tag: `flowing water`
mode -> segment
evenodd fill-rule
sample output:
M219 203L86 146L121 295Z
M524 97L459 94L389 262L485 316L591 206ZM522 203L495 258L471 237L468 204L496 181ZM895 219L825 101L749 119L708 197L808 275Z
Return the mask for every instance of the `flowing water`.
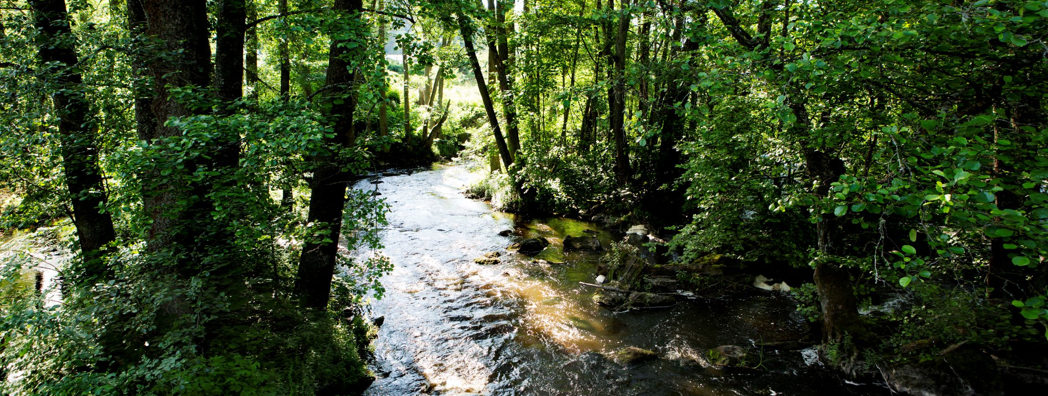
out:
M431 169L361 181L355 188L376 190L390 204L389 225L382 233L384 252L396 267L382 279L386 296L372 304L372 315L385 318L375 343L377 381L368 389L366 395L464 394L517 395L802 395L888 394L887 389L872 385L846 382L811 361L812 351L774 351L754 347L758 342L794 340L804 335L808 326L794 312L793 302L777 293L756 291L750 297L684 301L669 309L617 312L596 306L591 300L594 290L578 284L594 281L598 255L559 252L563 236L595 232L605 247L616 238L593 224L565 219L523 219L493 211L488 204L465 198L460 191L474 177L465 167L436 165ZM746 346L757 355L758 368L717 370L698 364L708 349L727 344ZM544 236L554 243L536 260L505 250L522 237ZM630 345L658 352L659 359L631 365L620 365L605 356ZM494 250L501 253L502 264L478 265L472 260ZM517 235L499 236L502 230L514 230Z

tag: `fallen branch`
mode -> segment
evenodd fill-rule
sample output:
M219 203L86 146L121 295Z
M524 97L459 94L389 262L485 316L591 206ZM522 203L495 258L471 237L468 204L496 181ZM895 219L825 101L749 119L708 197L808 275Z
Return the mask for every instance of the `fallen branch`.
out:
M1028 371L1043 374L1048 374L1048 370L1034 368L1015 366L1004 364L998 363L998 366L1001 367L1011 369Z
M623 293L632 293L631 291L595 284L583 282L578 283L582 285L605 290L618 292ZM668 293L650 293L648 294L661 295L667 295L686 298L695 296L691 295L685 294L680 293L670 292Z

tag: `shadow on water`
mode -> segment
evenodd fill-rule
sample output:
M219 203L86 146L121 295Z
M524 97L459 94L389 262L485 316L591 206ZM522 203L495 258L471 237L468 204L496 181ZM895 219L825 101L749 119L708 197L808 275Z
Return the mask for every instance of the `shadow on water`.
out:
M820 367L806 365L801 351L763 351L760 369L709 370L698 363L710 348L728 344L750 347L761 341L797 340L807 332L807 325L794 312L793 302L783 296L756 293L746 298L686 301L668 309L616 313L592 303L593 290L578 285L580 281L592 282L599 259L597 254L561 251L564 236L596 235L606 247L616 236L590 223L560 218L526 219L492 211L487 204L465 198L459 191L476 177L463 166L435 165L431 170L361 181L356 188L377 189L392 207L387 228L382 233L385 250L396 268L382 280L387 290L384 299L373 302L372 314L386 317L375 344L377 381L367 390L367 395L460 394L523 395L673 395L802 394L806 395L887 394L887 390L877 386L848 384ZM623 347L638 347L658 352L659 359L629 366L618 365L607 357ZM552 244L534 259L506 250L514 242L527 237L546 237ZM473 259L491 251L501 252L501 264L479 265ZM508 237L498 235L503 230L515 231Z

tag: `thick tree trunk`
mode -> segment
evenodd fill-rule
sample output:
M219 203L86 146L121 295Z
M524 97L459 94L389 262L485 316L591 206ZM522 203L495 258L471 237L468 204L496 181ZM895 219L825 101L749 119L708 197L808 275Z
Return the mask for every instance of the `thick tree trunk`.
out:
M112 276L103 261L104 248L116 239L112 218L109 213L104 211L107 200L101 169L98 164L98 151L95 134L96 126L89 115L90 109L82 84L82 78L76 68L78 61L64 0L35 0L30 2L33 12L34 24L40 33L38 37L40 58L47 67L44 71L51 86L55 112L58 119L63 168L66 184L71 198L73 221L76 229L84 266L84 277L73 282L86 283L104 280Z
M219 98L224 104L218 108L219 114L232 114L237 101L243 97L244 57L246 26L246 0L220 0L219 5L215 59L215 86ZM225 133L217 142L220 147L214 161L219 168L232 169L239 165L240 137L238 133ZM231 178L223 183L224 187L231 187Z
M330 115L334 120L334 137L325 139L326 151L315 158L312 179L308 223L322 227L327 231L323 240L309 240L304 244L294 287L295 294L303 307L321 310L325 309L330 298L330 289L335 268L347 186L346 176L342 171L342 162L337 159L337 154L341 148L350 147L357 140L353 124L353 115L357 102L355 91L355 70L350 70L352 59L362 59L361 51L367 47L358 41L364 38L360 36L331 42L325 86L334 87L325 99L330 108ZM362 31L365 27L360 16L362 0L335 0L333 10L341 13L340 18L347 24ZM351 42L358 45L352 46L344 45Z
M160 139L182 137L180 128L164 124L171 118L203 113L206 109L191 108L171 95L170 87L209 87L210 53L206 1L200 0L173 2L162 0L129 0L129 10L134 2L142 12L143 34L159 44L148 50L179 56L146 56L145 71L151 80L153 96L148 100L148 107L138 114L145 119L139 126L139 137L150 144ZM194 273L193 267L211 246L200 241L210 240L221 227L215 227L210 215L213 206L208 198L208 187L200 182L190 183L188 188L167 183L156 171L147 171L141 178L151 181L143 187L143 206L148 216L153 220L147 234L147 242L150 252L176 248L183 257L183 265L178 269L184 274ZM185 168L211 167L211 161L205 156L190 158Z
M630 24L629 7L629 0L620 0L618 28L615 40L614 69L612 84L609 94L609 120L615 145L616 158L615 169L616 178L620 186L625 186L628 182L632 172L628 156L628 144L626 140L624 127L625 97L626 38ZM609 0L609 10L613 1Z
M243 89L245 36L247 10L245 0L220 0L218 4L219 11L217 17L216 33L215 76L214 82L220 100L230 103L242 97Z

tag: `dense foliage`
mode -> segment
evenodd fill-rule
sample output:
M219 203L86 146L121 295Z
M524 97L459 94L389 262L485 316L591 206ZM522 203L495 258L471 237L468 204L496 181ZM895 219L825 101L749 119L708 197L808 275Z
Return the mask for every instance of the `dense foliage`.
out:
M533 209L571 215L614 214L662 226L683 264L705 265L701 258L714 251L742 262L769 262L815 269L815 286L802 288L811 319L823 322L824 340L849 355L861 352L875 360L928 357L957 345L975 345L1002 353L1044 343L1048 333L1046 250L1048 152L1047 61L1048 3L1036 1L921 1L887 0L869 2L737 1L626 1L524 2L523 9L481 13L495 33L507 35L512 99L523 143L512 159L526 199L531 193Z
M437 0L275 0L167 1L7 0L0 9L0 206L4 243L11 243L4 269L0 361L3 393L104 393L273 394L350 391L369 382L363 363L370 329L362 318L365 299L382 296L378 278L391 267L376 251L386 208L380 199L346 187L376 165L420 163L466 150L493 173L469 192L505 209L577 216L622 225L647 222L683 266L733 264L766 263L814 270L813 284L796 288L805 315L822 324L824 350L838 366L857 371L856 356L876 362L928 357L967 345L998 353L1045 347L1048 336L1048 140L1048 2L1019 0L940 1L646 0L507 1ZM27 272L48 260L63 261L58 304L31 292ZM59 249L47 257L35 253L32 244Z

